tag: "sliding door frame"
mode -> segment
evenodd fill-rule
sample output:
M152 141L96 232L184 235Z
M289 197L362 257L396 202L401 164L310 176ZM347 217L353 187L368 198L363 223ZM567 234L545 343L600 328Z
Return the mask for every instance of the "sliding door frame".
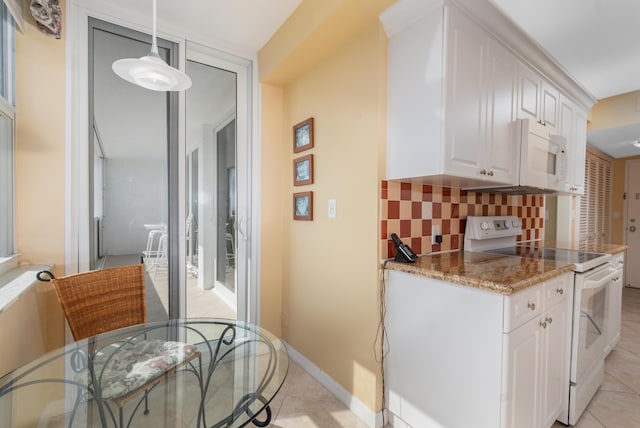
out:
M93 205L92 192L93 186L92 167L93 152L92 51L92 33L95 26L106 31L144 41L151 44L150 29L125 20L114 19L113 12L86 8L70 1L67 6L67 63L68 77L66 166L65 265L65 275L92 269L92 217ZM184 145L184 137L180 130L184 125L184 93L170 92L167 96L167 122L168 232L169 249L168 254L169 274L168 317L177 318L184 314L186 266L180 261L185 259L184 196ZM184 40L163 36L158 41L159 46L170 49L169 63L176 68L184 69ZM148 17L128 15L126 19L141 22L148 22Z
M105 2L89 0L68 0L66 5L67 85L66 121L67 136L66 140L65 231L65 275L88 270L90 265L90 224L88 195L90 191L89 150L87 139L90 129L88 93L89 40L89 18L94 18L145 33L150 35L149 16L122 9ZM245 114L246 152L237 156L246 156L247 164L246 216L241 226L242 234L239 239L246 239L246 293L238 298L238 318L259 324L259 256L260 146L258 136L258 107L254 96L258 91L258 81L253 69L256 58L256 52L227 53L207 46L213 45L204 35L202 45L187 27L179 30L172 26L172 33L190 34L189 51L203 53L235 65L246 73L246 85L238 86L238 98L242 96L246 103L243 111L238 110L238 119ZM178 103L177 123L170 123L170 140L179 142L170 147L169 157L177 161L169 165L169 175L177 174L177 179L170 180L169 201L178 193L177 203L169 205L169 218L178 221L177 225L170 225L170 242L175 242L171 256L176 267L173 271L171 281L179 286L170 291L170 315L183 317L186 312L186 202L185 191L186 187L185 100L185 92L170 94L170 103ZM184 71L186 64L187 41L183 38L170 34L159 32L158 36L178 45L171 60L176 68Z

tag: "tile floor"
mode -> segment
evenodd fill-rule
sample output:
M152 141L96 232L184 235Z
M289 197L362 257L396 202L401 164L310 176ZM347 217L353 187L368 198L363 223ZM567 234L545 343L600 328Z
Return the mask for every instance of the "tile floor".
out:
M360 419L296 363L290 361L289 371L284 384L272 403L272 422L268 427L273 428L365 428L369 426Z
M640 289L630 288L623 288L621 339L615 348L611 352L605 361L605 379L603 384L592 400L587 409L576 425L575 428L627 428L640 427ZM557 422L552 428L559 428L565 426Z
M212 290L203 290L197 287L197 278L189 274L187 281L187 316L192 318L203 317L210 317L236 319L236 311ZM168 320L167 310L168 306L168 293L167 270L160 268L157 272L151 269L146 272L147 318L150 321ZM131 255L107 256L102 260L103 268L140 263L140 254ZM230 271L230 276L234 273Z

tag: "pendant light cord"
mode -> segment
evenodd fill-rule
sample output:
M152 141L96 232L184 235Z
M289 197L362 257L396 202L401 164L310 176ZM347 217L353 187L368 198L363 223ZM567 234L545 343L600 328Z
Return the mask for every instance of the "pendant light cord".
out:
M156 38L157 24L156 19L157 21L157 4L156 0L152 0L153 5L152 10L153 8L153 14L152 35L152 39L151 54L152 54L159 57L159 53Z

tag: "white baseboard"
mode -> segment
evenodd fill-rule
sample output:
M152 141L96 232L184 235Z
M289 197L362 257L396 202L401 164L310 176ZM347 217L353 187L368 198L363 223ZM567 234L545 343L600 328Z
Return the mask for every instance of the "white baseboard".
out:
M371 428L382 428L382 412L375 413L333 379L327 374L287 343L285 343L290 359L294 361L306 371L350 410Z

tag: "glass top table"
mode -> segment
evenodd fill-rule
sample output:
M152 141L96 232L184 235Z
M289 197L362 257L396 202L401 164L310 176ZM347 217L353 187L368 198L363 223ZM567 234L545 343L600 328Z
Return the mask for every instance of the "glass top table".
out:
M69 344L9 373L0 379L0 426L5 427L209 427L269 426L271 417L270 403L282 386L288 370L288 356L283 342L266 330L245 322L222 319L180 319L138 325L110 332ZM153 354L152 358L145 359L144 353Z

